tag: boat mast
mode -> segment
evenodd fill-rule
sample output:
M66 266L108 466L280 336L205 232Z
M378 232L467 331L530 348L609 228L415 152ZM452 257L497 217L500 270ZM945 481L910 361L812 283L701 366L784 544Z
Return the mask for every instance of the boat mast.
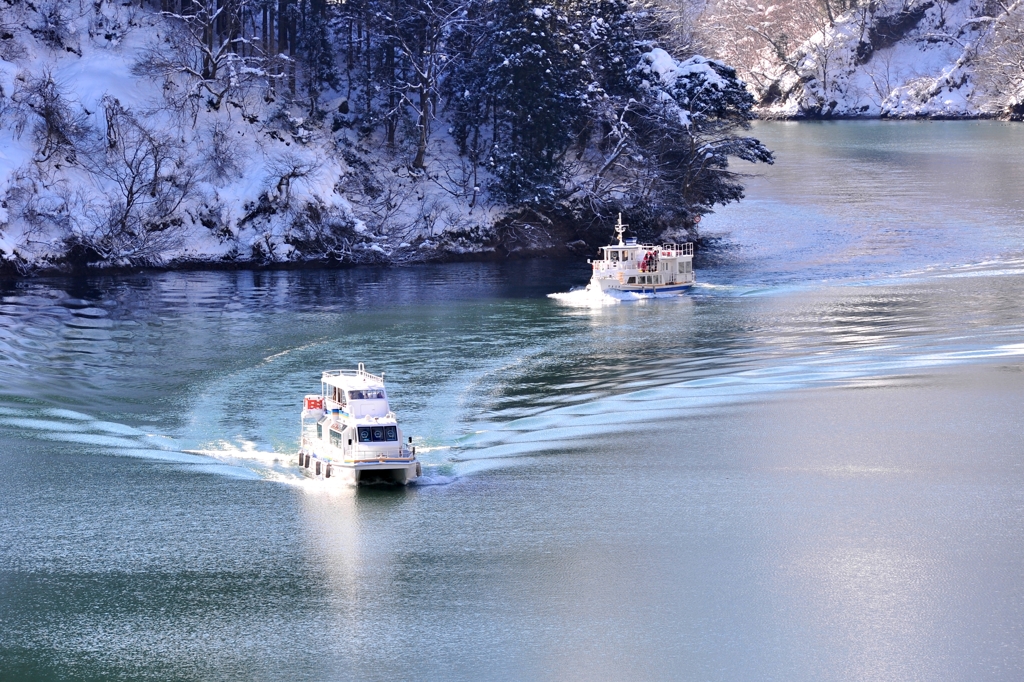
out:
M615 230L618 235L619 240L618 243L619 246L624 246L623 235L626 230L627 226L622 223L621 213L619 213L617 225L615 226Z

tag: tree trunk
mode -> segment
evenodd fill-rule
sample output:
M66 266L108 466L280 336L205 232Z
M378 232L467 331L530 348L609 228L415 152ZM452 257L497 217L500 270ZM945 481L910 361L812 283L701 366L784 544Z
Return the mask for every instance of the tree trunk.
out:
M430 99L430 94L425 75L421 80L419 86L419 100L420 108L418 125L419 131L419 138L416 156L412 164L414 168L421 169L425 167L425 157L429 133L428 127L429 121Z
M395 46L393 41L389 40L386 50L385 57L385 67L388 90L388 111L385 124L386 126L386 137L389 148L393 149L395 145L395 137L397 125L397 114L398 100L397 85L395 75Z

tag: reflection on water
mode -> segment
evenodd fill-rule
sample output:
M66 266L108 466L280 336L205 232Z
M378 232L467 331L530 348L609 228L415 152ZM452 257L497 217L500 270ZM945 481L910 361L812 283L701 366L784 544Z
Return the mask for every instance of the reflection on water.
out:
M957 122L859 121L855 122L758 123L753 132L776 152L777 163L747 182L747 200L707 217L702 225L704 236L718 236L732 247L720 273L718 282L756 280L778 284L829 279L869 280L887 274L902 274L917 269L1019 257L1024 253L1024 203L1018 191L1024 181L1024 167L1018 155L1024 143L1024 128L996 121Z
M911 203L921 193L940 208L949 188L914 126L906 142L885 138L893 127L812 127L805 137L786 124L759 128L779 152L780 164L751 186L751 202L723 211L709 222L733 243L704 256L700 287L679 298L589 308L546 297L586 281L586 264L544 263L261 273L197 273L3 283L0 294L0 671L14 679L803 679L1018 679L1024 670L1024 545L1024 437L1019 408L1024 394L1024 269L1017 233L988 219L1018 220L1015 194L986 211L965 239L944 211L925 229ZM427 467L420 486L336 490L302 477L294 463L299 397L317 387L320 370L356 364L387 373L392 402ZM910 189L879 201L864 200L884 179L839 175L825 183L821 170L837 158L866 163L891 180L918 162L924 169ZM900 241L870 226L889 210L910 220ZM968 128L938 129L955 151L950 162L970 167L970 149L953 143ZM844 252L823 235L830 230L852 246ZM805 209L833 222L799 223ZM758 202L778 205L749 221ZM1006 174L1020 172L1003 153Z

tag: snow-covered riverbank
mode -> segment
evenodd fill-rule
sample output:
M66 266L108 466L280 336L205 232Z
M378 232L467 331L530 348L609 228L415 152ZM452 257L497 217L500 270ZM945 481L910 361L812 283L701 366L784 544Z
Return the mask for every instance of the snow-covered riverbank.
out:
M756 96L758 115L764 118L1021 118L1024 93L1024 40L1024 7L1019 2L1004 4L972 0L884 0L880 2L813 2L790 0L754 6L727 0L710 3L706 26L719 56L738 66Z
M400 159L392 159L394 170L369 167L369 159L387 166L388 153L369 149L370 141L359 137L342 97L324 104L328 111L311 116L264 92L243 88L244 72L232 76L238 91L218 107L183 92L180 108L167 105L179 85L172 72L160 73L161 52L175 49L172 22L151 10L104 2L95 6L60 5L60 16L48 18L21 7L25 28L5 31L0 66L0 270L24 273L74 269L89 265L111 268L151 265L170 267L264 265L293 260L317 262L385 262L432 259L475 249L465 237L493 220L495 213L482 205L456 213L438 175L417 178ZM50 20L52 36L38 27ZM458 213L458 225L447 217ZM394 225L410 226L401 233Z
M496 3L475 24L456 11L401 7L401 13L283 0L286 12L238 1L148 0L140 4L51 0L44 4L16 3L0 7L0 271L18 274L91 268L173 267L258 267L307 264L394 263L580 254L606 238L617 212L652 235L684 238L702 213L743 196L729 159L771 163L771 153L743 131L752 100L731 66L683 52L675 56L645 12L624 4L599 2L567 14L569 6Z

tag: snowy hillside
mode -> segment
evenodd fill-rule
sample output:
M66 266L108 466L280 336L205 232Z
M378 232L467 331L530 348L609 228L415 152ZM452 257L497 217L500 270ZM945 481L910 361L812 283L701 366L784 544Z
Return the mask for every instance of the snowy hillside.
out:
M738 135L750 117L751 99L729 66L699 57L678 60L660 45L654 8L614 0L553 4L506 0L495 2L327 3L290 0L261 4L235 0L156 0L156 5L52 0L38 6L22 0L0 0L0 270L211 263L396 262L538 253L567 254L605 238L618 210L650 234L688 230L703 211L743 196L728 159L771 162L771 155L755 140Z
M853 2L843 6L788 0L777 4L757 5L724 0L710 6L706 18L709 35L733 40L718 42L720 56L734 61L751 86L761 115L788 117L964 117L987 116L1019 117L1021 112L1024 46L1020 30L1023 11L1020 3L1005 5L987 0L884 0L880 2Z
M42 20L25 6L16 16L27 18L27 30L14 32L8 24L0 70L0 193L4 198L0 219L0 256L23 265L54 263L154 264L181 261L275 261L295 257L364 261L402 258L413 240L427 249L433 232L453 225L442 218L452 202L428 182L415 184L406 172L366 172L358 138L339 114L340 128L332 134L329 120L307 123L297 107L273 101L257 88L239 88L227 105L214 109L201 100L179 110L167 104L166 91L180 86L144 68L168 42L172 21L146 9L103 2L94 13L90 4L60 17L67 35L60 38L63 50L32 24ZM459 226L488 223L492 215L481 208L461 216ZM378 190L365 186L375 179L389 183Z

